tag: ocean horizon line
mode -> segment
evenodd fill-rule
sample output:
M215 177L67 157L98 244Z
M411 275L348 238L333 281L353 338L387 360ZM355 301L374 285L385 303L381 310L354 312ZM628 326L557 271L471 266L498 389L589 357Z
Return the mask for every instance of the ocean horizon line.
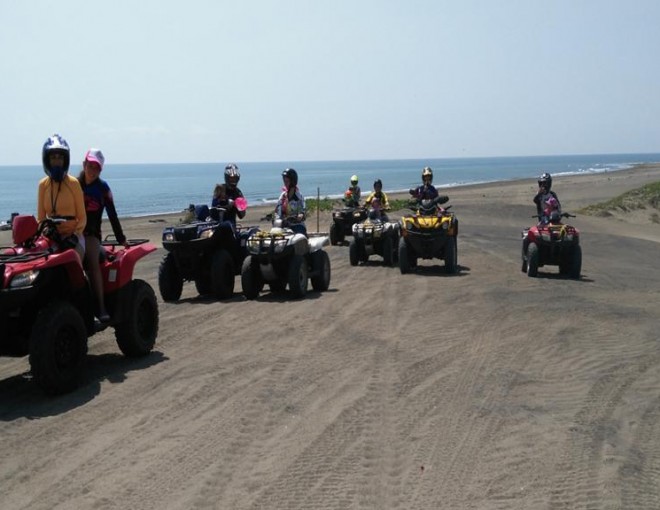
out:
M115 162L107 161L105 166L131 166L148 165L167 166L190 165L210 165L235 163L250 164L264 164L292 162L297 163L340 163L363 162L401 162L430 160L428 161L481 160L526 159L565 158L603 156L635 156L656 155L660 154L660 149L656 152L606 152L598 153L594 152L576 153L548 154L509 155L489 156L462 156L420 157L378 158L332 159L326 159L254 160L234 160L198 161L194 162L190 161L144 162ZM0 164L0 168L13 167L41 167L40 162L34 163L8 164Z

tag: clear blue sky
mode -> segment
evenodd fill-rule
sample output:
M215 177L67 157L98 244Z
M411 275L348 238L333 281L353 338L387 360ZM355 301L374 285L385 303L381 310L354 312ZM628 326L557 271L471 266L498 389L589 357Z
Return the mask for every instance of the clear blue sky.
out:
M286 0L225 1L221 0L99 0L0 0L0 105L0 165L40 164L40 148L47 136L57 131L70 141L74 162L90 146L102 147L110 163L328 160L640 152L660 152L660 0L453 0L336 0L327 2Z

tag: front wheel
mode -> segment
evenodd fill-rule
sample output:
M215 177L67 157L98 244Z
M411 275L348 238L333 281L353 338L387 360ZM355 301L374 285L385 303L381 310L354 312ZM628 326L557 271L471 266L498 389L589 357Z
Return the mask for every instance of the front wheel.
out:
M394 251L395 253L394 239L389 235L383 242L383 261L384 265L388 266L392 266L394 262Z
M576 279L580 279L581 272L582 256L581 247L580 245L576 245L573 250L570 268L570 272L569 274L571 278Z
M456 274L458 268L457 261L457 239L454 237L448 239L445 249L445 274Z
M227 250L221 249L214 252L211 263L211 284L212 292L217 299L227 299L233 297L235 282L235 275L234 264L231 256Z
M399 239L398 254L399 266L401 274L405 274L411 271L411 266L409 258L409 251L404 238L403 237Z
M46 393L55 395L71 391L77 387L83 374L87 351L87 333L84 321L78 310L70 303L62 301L52 301L40 310L33 325L30 340L30 348L29 361L34 380Z
M311 278L312 288L316 291L322 292L327 290L329 287L331 275L330 259L327 253L322 250L320 250L311 254L312 266L316 274L315 276Z
M161 296L164 301L177 301L180 297L182 293L183 283L183 279L180 274L175 257L173 253L167 253L160 264L158 272L158 285Z
M350 241L349 248L349 260L351 265L353 266L357 266L359 261L359 255L358 250L357 241L358 240L354 239Z
M249 300L255 299L259 294L263 287L263 283L258 261L251 256L247 256L244 260L241 272L241 280L243 295Z
M126 306L128 311L126 319L115 326L115 335L119 348L125 356L132 357L144 356L150 353L155 343L159 327L159 312L155 295L150 285L142 280L133 280L128 285L128 294Z
M308 281L308 271L306 258L301 255L293 255L289 264L288 279L289 289L293 298L300 298L304 297L307 291Z
M337 223L333 222L330 227L329 232L330 241L331 245L335 245L340 244L338 233L338 228Z
M539 250L538 246L534 243L530 243L527 250L527 275L530 277L537 277L538 273L539 261Z

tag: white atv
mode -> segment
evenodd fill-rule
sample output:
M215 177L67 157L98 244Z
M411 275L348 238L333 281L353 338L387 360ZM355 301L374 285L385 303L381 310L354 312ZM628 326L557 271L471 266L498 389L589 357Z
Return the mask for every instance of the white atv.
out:
M379 207L369 208L368 217L363 221L352 226L353 238L349 245L349 260L352 266L356 266L361 261L366 263L371 255L378 255L382 257L384 265L391 266L398 260L398 246L400 234L400 225L398 221L392 222L383 217L380 211Z
M246 243L247 255L242 265L241 278L243 293L247 299L255 299L267 282L272 292L283 292L288 284L290 295L295 298L304 297L307 291L308 280L311 279L313 289L320 292L325 291L329 288L331 272L329 255L322 248L330 243L327 236L311 234L307 236L301 233L296 233L291 228L281 227L282 223L276 220L275 225L268 231L260 230L249 236Z

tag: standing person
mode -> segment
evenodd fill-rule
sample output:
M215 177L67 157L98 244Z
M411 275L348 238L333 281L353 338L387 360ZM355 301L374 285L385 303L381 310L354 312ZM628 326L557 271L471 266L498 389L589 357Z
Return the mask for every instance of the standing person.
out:
M306 226L304 222L306 217L306 211L304 198L298 188L298 175L295 169L287 168L282 172L282 176L284 185L283 190L278 200L275 211L275 217L284 223L286 222L291 230L307 235Z
M353 175L350 180L350 185L346 191L344 195L344 200L345 204L349 207L359 207L359 203L361 198L361 190L358 184L358 175Z
M65 139L58 134L54 134L46 140L42 148L42 164L46 177L40 180L38 186L37 211L37 220L40 222L47 218L59 217L67 219L62 223L58 223L56 227L64 246L73 246L80 257L81 265L85 254L85 239L83 234L86 224L86 217L83 193L79 181L68 174L70 162L70 148Z
M433 172L431 168L427 166L422 171L422 185L410 190L410 194L419 201L423 200L434 199L438 196L437 189L432 185L433 177Z
M221 207L225 208L224 220L229 221L235 228L236 222L236 218L243 219L246 213L246 209L242 210L238 210L235 204L235 200L243 197L243 192L236 186L240 180L240 173L237 165L231 163L226 166L224 172L224 189L219 183L215 187L212 200L212 207Z
M104 155L100 149L90 148L87 152L83 161L83 168L78 178L83 191L87 221L84 231L86 245L85 262L85 267L90 278L91 287L97 302L99 312L98 317L101 322L109 321L110 317L105 307L102 276L100 265L101 239L101 228L103 211L106 210L117 242L127 247L126 237L123 232L115 207L111 190L107 182L100 178L104 163Z
M369 194L365 201L366 208L370 206L376 202L378 203L378 209L380 214L381 220L387 222L389 220L385 211L390 210L390 206L388 198L385 192L382 191L382 183L381 179L378 179L374 182L373 187L374 191Z
M546 202L552 197L556 202L556 210L561 214L561 206L558 198L555 192L551 190L552 184L552 178L550 174L546 172L541 175L538 180L538 185L539 187L536 195L534 196L533 201L536 205L537 210L537 214L541 220L542 219Z

